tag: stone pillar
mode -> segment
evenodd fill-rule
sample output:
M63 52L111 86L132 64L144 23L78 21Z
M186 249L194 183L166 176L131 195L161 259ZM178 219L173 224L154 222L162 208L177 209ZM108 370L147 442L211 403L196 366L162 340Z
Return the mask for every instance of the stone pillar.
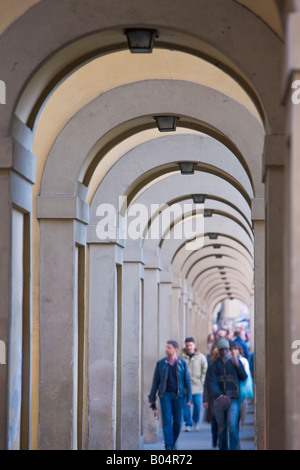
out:
M192 328L192 321L194 310L194 304L192 300L190 300L189 303L189 307L187 312L186 323L186 336L191 336L192 334L191 332L195 332L194 331ZM196 333L192 333L194 334Z
M188 306L188 294L186 290L181 294L180 305L180 317L179 330L179 334L177 338L174 338L180 343L180 347L182 347L184 343L184 340L186 336L186 321Z
M284 381L285 372L284 349L284 304L283 300L284 290L284 246L283 242L284 226L283 222L284 218L284 138L280 135L266 136L264 152L265 176L266 232L266 345L266 444L266 448L271 450L284 448L285 432L285 411L286 401L284 391L285 386Z
M173 277L171 272L160 272L159 297L159 357L164 357L165 353L166 342L171 338L171 315L172 293L172 283Z
M181 287L180 282L175 280L172 287L172 300L171 321L171 339L175 339L180 337L180 312L181 292L182 288Z
M204 354L206 354L206 346L208 333L209 333L207 329L207 322L205 312L201 310L199 310L199 345L200 351Z
M255 410L255 448L262 451L265 447L265 422L266 418L265 413L265 359L265 283L265 208L263 199L254 199L252 202L252 217L254 232L254 291L255 295L254 300L254 370Z
M43 450L54 449L69 450L78 448L77 436L78 432L78 350L79 345L78 318L78 252L77 245L85 245L85 228L88 221L88 206L74 197L52 197L42 196L37 198L37 216L40 220L40 382L39 405L39 448Z
M284 305L285 349L284 353L285 367L285 373L283 380L285 391L284 400L286 404L285 415L285 450L298 450L300 439L300 405L299 401L300 389L300 370L299 359L300 337L300 219L300 204L299 200L300 180L300 167L299 163L300 155L300 139L299 135L300 123L300 31L300 1L291 1L287 4L296 11L287 15L286 34L286 67L284 71L284 81L283 96L286 108L286 143L285 147L286 175L285 185L286 189L285 210L285 288Z
M141 432L141 414L142 410L141 395L141 389L142 337L142 284L141 280L144 276L144 264L141 256L137 257L138 249L135 249L135 253L129 253L125 248L124 253L123 278L123 285L122 289L123 295L122 330L122 398L122 423L121 446L122 450L137 450L142 447L140 442Z
M149 407L148 395L149 395L151 389L153 376L156 364L159 358L158 353L159 344L158 343L158 317L159 301L158 294L159 272L160 272L159 263L150 266L148 262L144 272L144 329L143 336L144 340L143 349L144 354L143 363L143 374L144 404L143 408L144 438L144 443L150 443L157 442L158 436L158 420L153 417L153 412Z
M123 261L122 247L115 243L103 243L98 240L95 233L90 225L88 232L89 254L89 358L88 375L89 387L88 446L88 450L109 450L120 449L121 445L122 414L121 403L121 394L122 386L121 382L122 320L122 275L121 268Z
M32 132L22 123L15 118L12 131L12 137L0 137L0 211L1 215L0 234L0 283L1 287L0 310L0 338L2 354L0 364L0 386L2 393L0 408L0 449L31 449L31 396L32 386L31 375L32 359L31 354L32 308L31 263L31 224L32 202L32 185L35 181L35 156L31 153L32 143Z
M9 344L9 332L10 310L11 267L12 245L11 222L10 184L10 170L1 168L0 173L0 207L2 222L0 228L0 260L1 266L0 275L0 279L2 295L0 297L0 339L5 347L5 355L4 360L0 365L0 385L2 392L2 398L0 404L0 449L4 451L7 447L7 408L8 370L7 351ZM1 139L1 160L6 149L4 147L5 143ZM1 162L1 166L4 164Z

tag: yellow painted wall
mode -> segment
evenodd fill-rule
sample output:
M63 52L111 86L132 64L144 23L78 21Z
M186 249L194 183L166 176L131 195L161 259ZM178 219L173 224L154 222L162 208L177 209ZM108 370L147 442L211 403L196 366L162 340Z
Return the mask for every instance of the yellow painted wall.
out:
M34 5L40 2L40 0L0 0L0 34L12 23L18 18L23 15L26 11Z

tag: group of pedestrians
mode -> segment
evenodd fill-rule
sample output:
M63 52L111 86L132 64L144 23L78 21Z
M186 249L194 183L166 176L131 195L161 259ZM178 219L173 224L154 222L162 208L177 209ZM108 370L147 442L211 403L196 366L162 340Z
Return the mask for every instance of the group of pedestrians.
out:
M226 330L214 331L208 341L210 345L207 357L196 348L195 339L191 337L186 338L184 350L179 354L179 343L173 339L166 343L166 357L158 361L156 365L149 399L150 407L157 413L156 399L157 393L160 400L165 450L176 450L176 443L183 424L185 431L198 431L202 404L206 411L206 418L211 424L213 448L219 446L219 450L236 450L240 448L239 439L239 424L242 417L242 404L246 398L253 397L253 382L248 360L245 356L245 348L249 358L249 348L246 349L242 335L237 334L229 341Z

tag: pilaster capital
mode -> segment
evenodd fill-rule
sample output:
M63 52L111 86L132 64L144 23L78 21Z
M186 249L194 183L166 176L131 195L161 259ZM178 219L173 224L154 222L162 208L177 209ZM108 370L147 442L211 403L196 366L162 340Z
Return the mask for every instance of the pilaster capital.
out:
M146 260L145 269L156 269L160 271L161 269L161 260L159 256L152 255L148 253L146 253Z
M36 183L35 182L36 174L36 158L34 154L20 143L12 137L0 137L0 168L6 169L14 171L32 184Z
M274 134L270 135L266 135L265 137L263 155L263 166L262 164L263 172L263 181L265 181L267 167L272 166L284 166L285 162L286 142L286 138L284 134Z
M169 271L161 271L160 276L160 283L169 284L173 284L174 276L173 278L173 273Z
M89 205L77 197L75 196L37 196L37 219L73 219L88 225L89 219Z
M144 265L145 263L145 254L143 248L139 248L132 246L126 246L123 253L123 258L124 262L129 263L139 263Z

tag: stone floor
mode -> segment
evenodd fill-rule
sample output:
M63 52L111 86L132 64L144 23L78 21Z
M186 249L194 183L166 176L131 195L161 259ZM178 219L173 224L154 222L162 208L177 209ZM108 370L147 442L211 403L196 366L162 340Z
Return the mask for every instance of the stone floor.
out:
M213 450L210 425L206 422L200 421L200 431L186 432L182 431L178 439L177 446L177 450ZM247 403L247 412L245 421L240 430L240 440L241 450L255 450L254 443L254 409L252 403ZM160 428L158 443L152 444L144 444L144 450L164 450L162 429Z

